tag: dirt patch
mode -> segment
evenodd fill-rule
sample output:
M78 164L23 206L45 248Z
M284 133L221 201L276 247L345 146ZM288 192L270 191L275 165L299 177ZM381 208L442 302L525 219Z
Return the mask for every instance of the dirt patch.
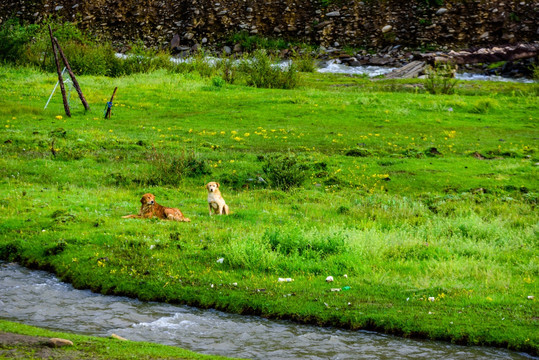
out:
M26 359L30 358L41 359L50 359L71 360L79 358L76 353L72 352L67 353L62 349L50 348L49 338L16 334L12 333L0 332L0 358L15 359Z

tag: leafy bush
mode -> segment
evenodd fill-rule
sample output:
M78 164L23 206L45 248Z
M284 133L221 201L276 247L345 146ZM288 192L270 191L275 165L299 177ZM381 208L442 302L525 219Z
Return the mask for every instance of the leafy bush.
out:
M21 25L17 19L8 19L0 28L0 61L5 62L19 63L20 60L23 56L26 46L36 34L39 27L36 25L26 25L28 26Z
M291 188L299 186L303 183L307 175L308 166L298 160L296 156L292 155L274 155L266 158L265 163L262 168L266 178L273 187L286 191L289 191Z
M243 61L240 68L247 75L247 84L259 88L268 88L291 89L297 86L299 77L296 67L293 63L283 68L280 67L268 54L265 50L257 50L252 57Z
M426 72L427 76L425 87L428 92L432 94L453 94L455 91L455 87L458 81L454 77L454 69L451 65L445 64L440 64L433 67L429 67Z
M224 79L222 77L218 76L212 78L212 85L217 88L222 88L225 84L226 83Z

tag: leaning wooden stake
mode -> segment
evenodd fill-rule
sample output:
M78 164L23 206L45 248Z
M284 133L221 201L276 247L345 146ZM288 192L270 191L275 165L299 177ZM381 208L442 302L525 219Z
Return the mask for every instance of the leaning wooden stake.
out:
M113 100L118 87L115 87L114 91L113 92L112 96L110 100L111 101L107 103L107 106L105 112L105 118L110 118L111 116L111 111L113 104Z
M82 103L87 111L90 110L89 106L84 96L73 72L63 51L56 37L54 40L57 49L61 56L65 66L72 80L74 86L77 92Z
M69 105L67 99L64 83L62 73L58 59L57 53L56 51L56 47L51 27L49 24L49 30L52 46L52 48L56 65L57 69L58 77L59 84L61 89L64 106L65 112L68 117L72 117L71 116Z

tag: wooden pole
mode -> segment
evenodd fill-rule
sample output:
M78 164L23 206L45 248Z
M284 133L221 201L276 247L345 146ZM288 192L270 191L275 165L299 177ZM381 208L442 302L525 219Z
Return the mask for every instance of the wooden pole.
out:
M112 96L110 100L111 101L107 103L107 106L105 114L105 118L110 118L111 116L111 111L113 104L113 100L118 87L115 87L114 91L113 92Z
M65 88L62 73L58 59L56 48L52 31L50 24L49 27L49 31L51 39L53 53L57 69L58 77L59 84L61 89L64 106L65 112L68 117L72 117L71 116L69 105L67 100Z
M72 80L74 86L77 92L82 103L87 111L90 110L89 106L84 96L73 72L63 51L56 37L54 40L55 44L61 56L65 66Z

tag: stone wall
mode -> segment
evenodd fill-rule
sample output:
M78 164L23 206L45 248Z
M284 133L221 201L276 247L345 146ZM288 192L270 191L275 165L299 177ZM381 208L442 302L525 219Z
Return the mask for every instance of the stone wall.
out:
M129 0L0 0L0 21L15 16L31 22L38 22L50 16L78 22L80 27L112 40L118 45L141 39L148 45L168 46L176 33L181 44L186 46L214 44L237 32L244 31L258 35L298 40L325 46L380 47L391 45L399 45L419 47L432 45L460 48L474 46L496 45L539 40L539 1L479 0L446 0L442 6L430 6L428 0L376 0L354 1L336 0L330 1L314 0ZM330 2L329 6L322 6L324 2Z

